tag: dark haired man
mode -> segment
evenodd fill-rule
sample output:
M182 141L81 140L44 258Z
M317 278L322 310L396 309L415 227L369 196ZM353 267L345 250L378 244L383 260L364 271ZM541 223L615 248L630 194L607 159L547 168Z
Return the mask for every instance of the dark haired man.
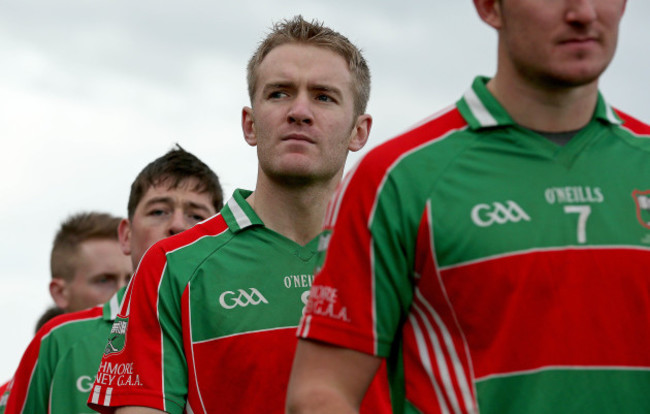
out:
M14 382L9 395L6 413L38 413L63 414L87 412L86 402L114 319L124 295L123 288L105 305L56 317L41 328L27 349L14 376ZM215 214L222 206L222 192L218 178L210 168L191 153L177 147L146 166L134 181L129 198L128 217L119 223L119 236L124 256L130 254L134 269L147 248L159 240L183 231ZM118 225L115 221L115 232Z

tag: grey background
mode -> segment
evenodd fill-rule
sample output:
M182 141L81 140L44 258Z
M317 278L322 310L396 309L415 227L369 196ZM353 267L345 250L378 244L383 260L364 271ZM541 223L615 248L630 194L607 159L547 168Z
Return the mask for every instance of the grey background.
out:
M248 104L245 81L245 66L252 51L274 21L297 14L319 19L347 36L364 50L373 73L373 88L368 112L375 117L368 149L457 100L476 74L493 75L495 68L496 34L479 20L470 1L302 0L267 1L263 0L218 1L124 0L5 0L0 3L0 204L0 312L4 315L0 357L0 383L10 378L32 334L36 319L51 302L47 290L51 241L61 219L79 210L99 210L125 216L129 185L144 165L168 150L176 141L201 158L219 174L228 197L235 187L253 188L256 171L256 151L245 144L240 129L241 107ZM650 71L649 34L650 1L630 0L623 21L617 57L600 84L609 102L644 120L650 121L648 75ZM360 154L352 155L347 166L356 161Z

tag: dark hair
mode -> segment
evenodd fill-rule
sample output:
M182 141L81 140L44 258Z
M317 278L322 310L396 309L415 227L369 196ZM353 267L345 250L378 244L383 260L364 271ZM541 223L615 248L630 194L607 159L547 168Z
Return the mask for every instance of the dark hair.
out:
M209 194L216 211L220 211L223 206L223 194L217 175L204 163L200 159L176 144L174 148L162 156L150 163L141 171L132 184L127 209L129 219L132 219L137 206L146 192L150 187L165 184L170 189L176 188L182 183L191 178L197 179L197 183L193 191Z
M316 20L308 22L299 15L290 20L284 20L274 24L271 31L262 41L248 63L247 70L248 93L252 104L257 85L257 70L264 58L275 48L284 44L295 43L317 46L330 49L345 59L352 74L353 82L353 92L355 96L355 107L356 117L365 113L370 93L370 70L360 50L343 35L327 27L323 23Z
M35 333L46 323L50 320L57 316L64 314L65 312L64 310L56 306L51 306L40 316L35 326Z
M80 244L86 241L99 239L118 240L118 228L121 218L106 213L92 212L81 212L68 217L62 224L55 237L51 253L50 265L52 278L59 278L71 281L74 276L76 268L76 257Z

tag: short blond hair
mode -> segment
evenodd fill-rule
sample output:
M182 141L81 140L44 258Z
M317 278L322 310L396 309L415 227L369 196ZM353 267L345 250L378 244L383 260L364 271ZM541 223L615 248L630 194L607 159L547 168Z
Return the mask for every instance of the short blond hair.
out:
M299 15L290 20L286 19L273 25L271 32L263 39L248 63L247 70L248 93L252 104L257 86L257 71L264 58L276 47L290 43L297 43L316 46L330 49L345 59L352 74L356 117L365 113L370 93L370 70L360 50L343 35L327 27L323 23L316 20L309 22Z
M90 240L107 240L118 241L118 228L121 218L106 213L92 212L83 212L71 216L64 221L61 226L54 239L50 262L51 274L52 278L58 278L71 281L76 273L77 259L81 243Z

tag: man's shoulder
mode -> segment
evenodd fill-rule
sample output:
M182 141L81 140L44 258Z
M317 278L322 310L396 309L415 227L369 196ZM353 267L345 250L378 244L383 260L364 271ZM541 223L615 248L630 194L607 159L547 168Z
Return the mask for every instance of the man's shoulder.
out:
M616 125L615 132L622 142L634 149L635 151L639 150L646 154L650 154L650 125L649 125L626 113L617 109L613 109L621 122Z
M370 150L359 162L353 173L367 178L374 177L375 185L379 185L387 175L396 170L411 169L411 167L418 171L420 161L426 163L430 166L433 165L431 155L435 157L435 165L439 165L446 160L451 160L458 151L457 147L466 145L467 141L458 138L467 137L468 124L456 106L449 106L416 124L402 133Z
M618 109L614 109L616 113L622 121L621 128L624 129L637 136L647 137L650 138L650 125L632 116L625 112Z
M88 368L95 369L101 357L102 352L111 329L112 322L100 317L81 321L77 324L63 324L60 329L52 332L52 340L42 342L40 354L56 358L53 362L56 367L55 372L60 376L60 372L73 373L77 370L81 370L85 372Z
M68 347L62 357L70 360L81 359L83 360L88 359L87 355L101 355L112 326L112 322L105 319L96 319L91 323L86 323L83 331L78 330L73 332L68 332L66 345ZM99 361L99 357L95 358L90 359Z
M160 249L165 255L190 249L193 251L204 249L206 245L210 248L215 245L221 244L230 239L231 233L227 224L222 215L220 213L210 218L197 224L191 228L180 233L157 242L154 246Z
M97 306L86 310L64 314L56 317L44 324L37 332L25 355L32 355L32 357L26 357L42 360L44 359L48 361L46 365L56 366L61 355L73 347L77 342L81 341L90 336L97 336L98 329L104 326L111 327L103 318L102 306ZM19 370L22 368L22 361Z
M388 158L399 158L405 154L426 146L437 143L455 133L466 129L468 124L456 107L452 105L422 120L395 137L379 145L370 151L376 157L392 155Z
M190 268L196 268L207 258L219 250L233 238L234 234L220 213L210 218L181 233L162 240L153 245L145 255L141 264L151 268L151 266L164 266L175 274L180 271L184 276L193 273Z
M36 336L42 339L50 337L59 338L75 337L77 335L88 331L91 326L99 324L103 321L103 309L101 305L77 312L68 313L58 316L45 323L37 333Z

